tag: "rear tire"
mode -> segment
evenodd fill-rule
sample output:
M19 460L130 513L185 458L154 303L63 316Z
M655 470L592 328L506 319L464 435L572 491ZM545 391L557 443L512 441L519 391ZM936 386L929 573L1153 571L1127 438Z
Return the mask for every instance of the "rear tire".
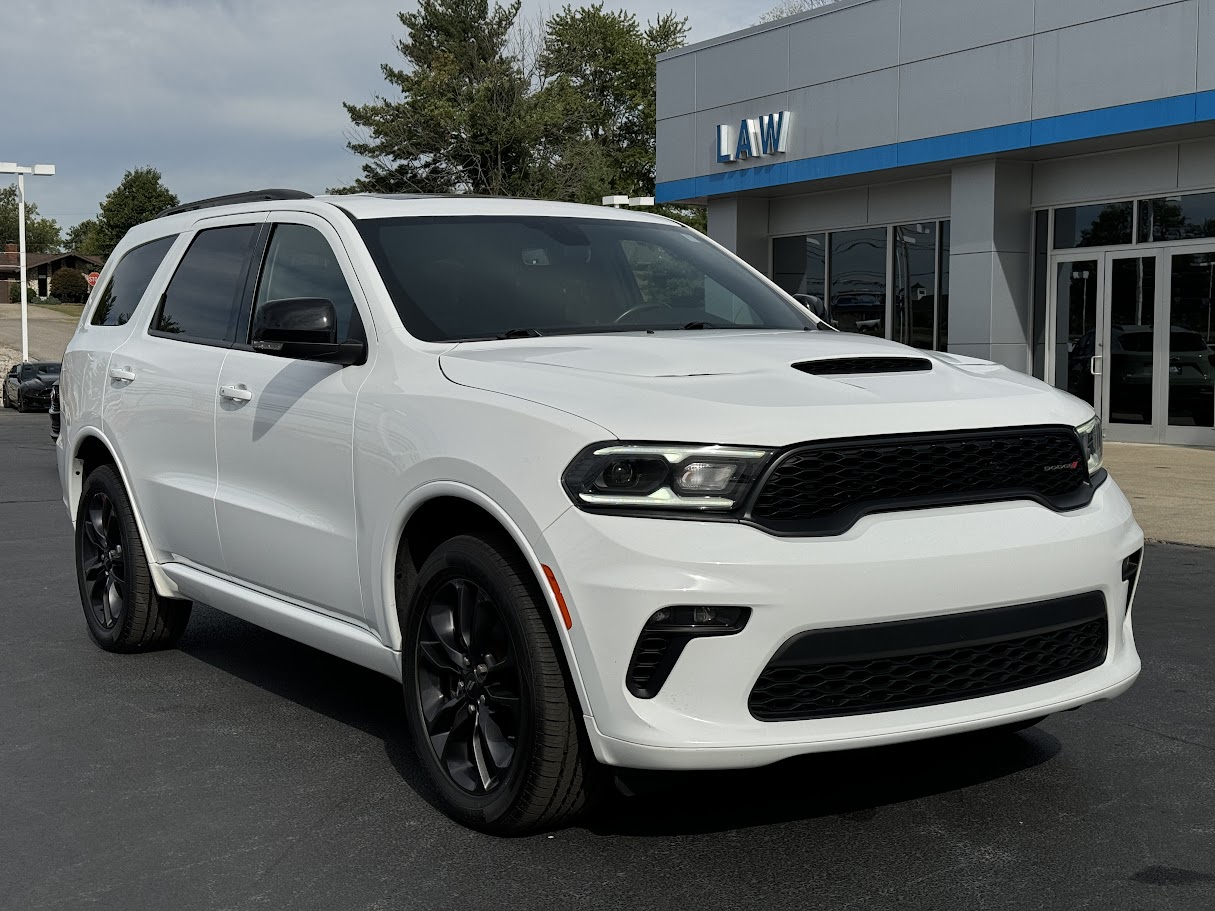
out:
M533 574L506 541L460 535L440 545L423 563L403 625L403 674L407 724L414 747L433 784L442 810L460 823L490 834L515 835L567 824L590 805L604 781L581 730L576 701L565 674L544 601Z
M78 507L75 532L75 548L79 591L90 635L101 648L115 652L137 652L169 647L179 640L189 621L192 602L159 597L153 586L145 553L127 493L115 470L111 466L102 465L91 472L85 481Z
M8 409L12 407L9 400L6 386L0 388L0 400L2 400L3 409Z

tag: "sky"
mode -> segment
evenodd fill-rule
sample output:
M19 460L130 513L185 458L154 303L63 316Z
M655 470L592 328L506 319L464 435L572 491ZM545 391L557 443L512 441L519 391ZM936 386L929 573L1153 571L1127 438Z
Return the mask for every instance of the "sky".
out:
M288 186L317 194L358 177L360 160L345 148L350 124L341 102L363 103L390 89L379 71L382 62L401 63L395 43L405 35L396 13L416 7L416 0L1 0L0 5L0 86L9 113L0 129L0 161L55 164L57 176L26 178L26 194L44 216L55 217L63 230L97 213L100 202L129 169L151 164L161 170L166 185L184 201L248 189ZM689 18L690 41L703 40L753 24L776 0L606 0L605 6L628 9L645 21L670 8ZM524 0L523 16L532 18L563 4Z

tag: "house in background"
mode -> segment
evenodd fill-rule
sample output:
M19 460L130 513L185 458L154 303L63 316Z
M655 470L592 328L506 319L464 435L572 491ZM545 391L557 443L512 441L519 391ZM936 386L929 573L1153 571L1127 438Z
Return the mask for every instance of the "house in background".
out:
M105 258L74 253L27 254L26 263L30 294L40 297L48 297L51 274L63 268L75 269L86 275L91 272L100 271L105 262ZM19 283L19 245L10 243L5 245L0 256L0 303L8 303L11 284Z

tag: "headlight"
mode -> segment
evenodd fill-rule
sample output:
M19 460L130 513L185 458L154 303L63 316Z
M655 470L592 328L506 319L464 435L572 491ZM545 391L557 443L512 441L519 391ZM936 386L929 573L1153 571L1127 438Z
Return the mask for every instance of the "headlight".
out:
M1099 417L1094 416L1091 420L1075 428L1087 460L1088 471L1090 478L1102 467L1103 446L1102 439L1102 427Z
M574 503L584 509L621 512L644 511L711 513L727 513L741 506L772 452L767 449L709 445L606 442L587 447L575 458L563 475L563 484Z

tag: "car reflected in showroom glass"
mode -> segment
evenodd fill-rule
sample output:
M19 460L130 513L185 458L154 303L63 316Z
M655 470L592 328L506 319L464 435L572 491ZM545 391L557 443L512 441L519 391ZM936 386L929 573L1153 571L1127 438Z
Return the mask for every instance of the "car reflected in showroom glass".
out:
M940 306L924 300L948 292L941 264L949 239L939 223L900 227L899 329L917 348L886 339L888 227L830 233L824 286L813 243L794 241L781 273L784 290L701 234L653 214L535 201L465 197L313 196L275 189L181 206L129 231L100 281L141 250L152 260L123 280L123 320L83 318L65 354L57 455L65 502L74 521L76 573L87 632L103 650L136 653L175 644L198 601L387 675L401 684L404 726L438 806L459 822L493 834L519 834L567 824L589 808L617 769L697 770L764 766L797 755L992 729L1009 731L1127 690L1140 671L1131 617L1144 539L1127 500L1102 465L1102 427L1090 404L991 362L929 349L942 339ZM818 309L852 332L823 331Z

